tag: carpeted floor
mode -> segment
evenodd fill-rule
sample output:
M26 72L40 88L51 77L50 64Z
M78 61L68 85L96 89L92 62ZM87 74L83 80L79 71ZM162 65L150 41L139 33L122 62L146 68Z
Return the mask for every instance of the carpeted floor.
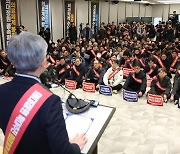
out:
M75 91L71 91L79 98L84 99L94 99L100 102L100 104L115 107L116 111L100 140L98 146L98 154L176 154L180 153L180 145L179 147L180 139L180 110L174 104L169 102L163 106L152 106L147 104L145 96L135 103L129 102L124 101L122 97L122 93L114 94L111 96L107 96L101 95L97 92L95 93L91 93L83 92L80 88ZM69 95L61 87L52 89L52 91L64 99ZM0 132L0 146L4 145L3 144L3 136ZM0 147L0 153L2 153L2 147Z

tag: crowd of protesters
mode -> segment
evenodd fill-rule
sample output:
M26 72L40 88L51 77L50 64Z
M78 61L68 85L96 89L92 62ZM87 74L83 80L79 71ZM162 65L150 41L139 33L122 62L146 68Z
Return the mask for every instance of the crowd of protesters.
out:
M134 22L132 24L124 23L120 23L116 26L114 22L106 24L102 22L98 31L93 34L93 31L88 23L86 25L80 32L79 39L77 36L77 29L72 22L69 31L69 37L59 39L55 42L50 41L50 29L41 29L39 34L45 39L49 46L47 52L47 56L49 63L46 70L40 77L43 84L50 88L52 82L60 84L65 84L65 79L75 80L77 83L77 88L81 88L83 81L95 83L96 90L98 90L100 85L106 85L111 86L114 93L116 93L122 89L124 89L137 92L138 96L141 98L146 91L147 83L147 78L151 78L152 81L149 93L160 95L163 95L164 100L170 99L172 101L178 100L180 96L180 27L178 23L174 26L171 21L167 22L159 22L155 27L152 23ZM9 61L6 55L2 50L0 53L1 62L0 60L0 73L6 75L13 75L15 69ZM11 65L11 69L8 69L9 65ZM126 68L129 72L125 73ZM172 78L173 84L171 85L171 79Z

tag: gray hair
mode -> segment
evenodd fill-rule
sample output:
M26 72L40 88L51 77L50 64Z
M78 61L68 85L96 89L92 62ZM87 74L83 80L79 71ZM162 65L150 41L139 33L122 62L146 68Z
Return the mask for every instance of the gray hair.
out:
M7 48L7 54L9 59L15 67L16 68L18 73L22 73L33 72L39 67L42 61L45 57L47 52L47 44L43 38L38 35L30 33L31 32L23 32L16 36L12 38L11 38Z

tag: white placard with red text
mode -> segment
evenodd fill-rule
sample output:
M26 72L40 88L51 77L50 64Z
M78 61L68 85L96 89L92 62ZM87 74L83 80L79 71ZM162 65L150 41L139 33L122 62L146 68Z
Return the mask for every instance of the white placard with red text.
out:
M94 94L95 90L95 84L93 83L83 82L83 90L87 92L93 92Z
M76 88L77 82L75 80L71 80L65 79L65 87L69 89L76 90Z
M159 106L163 106L163 102L164 100L162 95L160 95L148 94L147 99L147 103L153 105Z

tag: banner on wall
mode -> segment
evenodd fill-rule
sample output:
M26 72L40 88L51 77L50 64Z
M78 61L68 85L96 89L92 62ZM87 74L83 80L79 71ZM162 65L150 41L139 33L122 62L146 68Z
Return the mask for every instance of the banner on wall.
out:
M93 33L94 33L98 32L99 26L99 0L92 0L91 3L91 26Z
M1 2L2 16L3 24L4 32L5 46L7 46L9 41L12 35L13 36L16 32L16 27L18 24L18 20L17 5L17 1L15 0L4 0L2 1Z
M49 0L38 0L38 4L39 16L39 23L40 27L44 27L44 29L49 28L50 28L50 18L49 15L50 15L49 11L50 13L49 8Z
M69 31L68 30L72 21L73 22L75 23L75 0L65 0L65 33L68 38L69 36Z

